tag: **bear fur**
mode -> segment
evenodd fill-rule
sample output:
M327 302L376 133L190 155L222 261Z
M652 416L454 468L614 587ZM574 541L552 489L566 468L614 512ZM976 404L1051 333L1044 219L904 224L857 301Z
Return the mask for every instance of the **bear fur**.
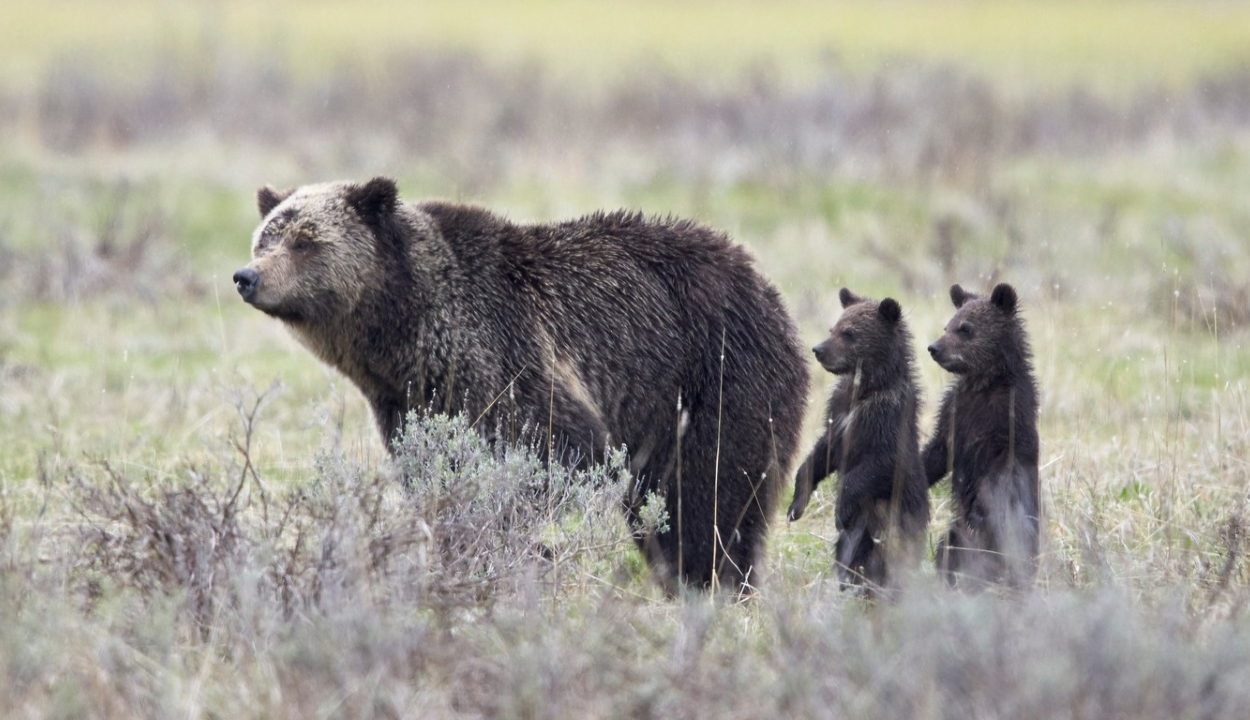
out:
M828 400L825 431L796 473L794 499L787 514L790 520L800 519L816 485L836 471L840 483L836 504L836 526L839 532L835 547L837 573L844 587L858 587L871 594L896 586L900 569L918 564L929 517L928 487L921 464L918 429L919 403L911 336L898 303L889 297L877 303L843 288L839 294L843 311L826 340L812 348L822 367L840 378Z
M625 495L626 512L634 528L649 492L663 497L668 514L667 530L637 540L664 584L675 590L675 578L700 587L748 588L781 482L797 447L809 380L794 325L775 288L756 271L747 252L725 236L687 220L651 219L629 212L598 213L558 224L514 224L481 208L442 202L401 202L392 179L376 178L362 184L343 182L304 186L290 192L264 187L256 195L262 221L253 235L253 261L234 276L244 300L282 321L312 353L347 376L369 401L383 440L391 444L409 411L465 412L487 438L512 440L512 429L527 426L542 434L541 451L574 467L599 460L609 447L627 446L634 482Z
M941 402L935 430L924 451L925 470L930 486L949 475L956 513L952 525L937 550L937 567L952 585L977 589L991 582L1020 590L1032 586L1038 557L1040 505L1038 468L1037 391L1031 366L1031 354L1015 290L1008 284L998 284L986 299L955 285L949 290L956 311L940 338L927 348L935 362L957 376Z

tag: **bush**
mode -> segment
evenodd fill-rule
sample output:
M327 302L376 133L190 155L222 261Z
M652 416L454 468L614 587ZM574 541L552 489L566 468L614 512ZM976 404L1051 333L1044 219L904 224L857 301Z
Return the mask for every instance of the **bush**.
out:
M114 583L143 597L182 597L187 617L207 632L222 615L261 611L287 620L361 602L384 611L400 607L443 611L489 608L499 597L516 593L518 584L538 582L559 594L562 569L606 562L604 553L629 548L629 533L620 516L620 492L608 477L629 479L622 451L584 472L546 465L526 446L490 448L463 416L434 415L408 423L392 467L370 470L337 454L321 454L308 481L270 500L248 461L232 470L188 468L173 482L140 484L104 463L102 483L73 470L72 499L83 521L76 531L84 550L77 575L88 596L97 596L101 584Z

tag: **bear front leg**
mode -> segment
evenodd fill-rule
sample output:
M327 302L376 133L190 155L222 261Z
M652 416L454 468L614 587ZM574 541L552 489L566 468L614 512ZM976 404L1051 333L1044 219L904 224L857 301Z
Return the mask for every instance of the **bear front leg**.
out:
M794 496L787 513L787 520L795 521L801 518L816 486L835 471L839 465L841 442L830 436L834 434L832 430L821 437L795 474L794 481Z
M397 444L403 433L406 419L404 405L387 396L370 398L370 404L374 417L375 422L388 452L393 455L397 452Z
M952 401L948 398L942 402L934 432L926 444L922 454L927 483L931 487L942 480L950 471L951 446L953 442L950 405Z

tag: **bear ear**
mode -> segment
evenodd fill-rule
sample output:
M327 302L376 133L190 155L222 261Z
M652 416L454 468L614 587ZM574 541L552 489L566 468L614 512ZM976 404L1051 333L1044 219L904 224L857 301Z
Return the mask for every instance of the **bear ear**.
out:
M892 324L897 323L901 317L901 308L898 302L892 298L885 298L880 303L878 309L880 315L888 322Z
M260 215L263 218L269 214L274 208L293 194L294 190L290 189L281 191L277 190L270 185L266 185L257 190L256 194L257 204Z
M360 217L367 222L371 222L393 212L398 201L398 191L395 181L386 177L376 177L361 185L350 185L346 191L345 198L347 205L356 211Z
M991 303L1006 313L1010 314L1014 314L1017 308L1018 298L1016 292L1012 286L1005 283L1000 283L994 288L991 295Z
M847 288L843 287L839 293L839 297L842 307L846 308L853 304L863 301L864 298L856 295Z
M977 297L975 294L967 292L958 284L953 284L950 289L950 296L955 308L959 308L967 302Z

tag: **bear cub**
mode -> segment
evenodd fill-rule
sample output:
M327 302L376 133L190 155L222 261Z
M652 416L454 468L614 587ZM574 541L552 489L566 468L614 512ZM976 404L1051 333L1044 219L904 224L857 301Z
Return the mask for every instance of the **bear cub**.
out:
M836 526L840 534L835 545L836 567L842 585L872 595L897 584L897 569L918 563L929 515L928 489L920 460L917 418L919 407L911 339L898 302L889 297L877 303L843 288L839 293L843 311L826 340L812 349L822 367L840 378L828 400L825 431L795 475L794 499L787 514L790 520L800 519L815 487L833 472L839 473L839 489L836 505Z
M956 517L937 550L937 567L951 585L976 589L995 582L1018 590L1030 586L1035 576L1039 544L1039 487L1038 472L1037 391L1030 363L1031 356L1015 290L1008 284L998 284L987 299L968 292L956 283L949 291L956 311L941 337L927 348L935 362L956 376L941 402L935 430L924 451L925 470L930 486L950 475Z

